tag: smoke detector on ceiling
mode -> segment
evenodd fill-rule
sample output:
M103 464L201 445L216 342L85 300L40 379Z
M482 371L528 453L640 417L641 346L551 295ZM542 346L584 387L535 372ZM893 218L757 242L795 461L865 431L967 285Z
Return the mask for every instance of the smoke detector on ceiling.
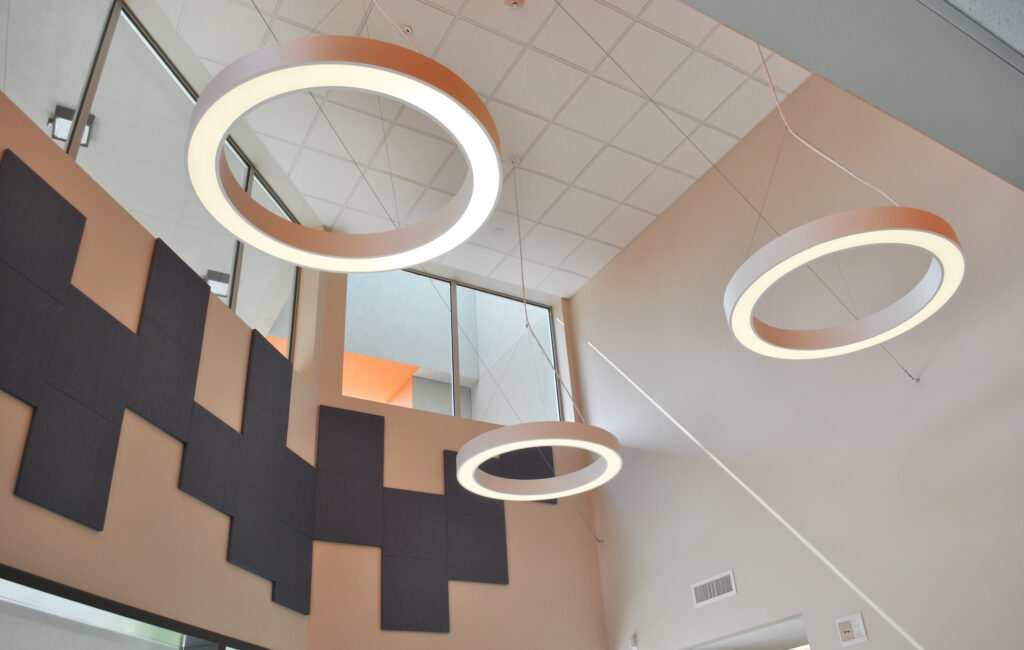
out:
M505 0L506 6L512 8L521 8L524 4L526 0Z

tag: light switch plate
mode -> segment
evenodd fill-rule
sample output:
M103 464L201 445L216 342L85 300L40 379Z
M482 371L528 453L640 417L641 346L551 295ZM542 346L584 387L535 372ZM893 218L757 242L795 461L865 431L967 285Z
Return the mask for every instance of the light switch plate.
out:
M837 619L836 623L842 647L852 646L867 641L867 636L861 612L857 612Z

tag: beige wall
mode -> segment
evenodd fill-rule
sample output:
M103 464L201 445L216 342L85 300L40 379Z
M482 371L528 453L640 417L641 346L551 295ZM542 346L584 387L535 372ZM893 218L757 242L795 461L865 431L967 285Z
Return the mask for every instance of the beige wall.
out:
M728 279L745 258L752 238L755 250L774 236L729 186L713 170L699 181L571 300L589 420L620 435L627 448L623 473L594 496L597 519L610 649L625 649L628 636L636 631L642 649L678 649L803 612L814 650L840 648L833 620L861 609L873 647L897 650L912 647L585 346L590 340L624 369L926 648L1017 647L1024 578L1019 552L1024 546L1023 400L1021 383L1024 262L1018 249L1024 238L1024 193L829 83L813 78L786 102L787 116L800 133L910 206L931 210L949 220L959 233L967 258L967 279L953 300L930 320L886 346L922 382L913 384L881 348L827 360L795 362L762 358L737 345L726 327L721 298ZM773 114L724 158L722 168L757 206L764 199L774 162L779 162L764 213L782 231L834 211L884 203L877 195L787 139L778 156L784 130ZM918 262L898 252L843 256L843 273L832 258L815 267L836 292L865 312L904 286ZM846 319L831 294L805 272L765 305L770 318L789 318L792 326L818 319ZM738 596L694 610L689 584L730 568L735 569Z
M595 542L570 500L556 505L512 504L507 507L510 586L451 583L451 634L381 632L379 611L379 549L315 542L312 613L308 618L271 602L271 583L225 561L230 519L176 488L183 445L130 412L125 413L104 531L97 532L12 495L33 409L0 391L0 563L122 603L257 644L284 650L336 647L385 648L604 648L604 630ZM332 405L386 414L385 486L443 493L442 449L454 449L491 425L340 397L345 291L344 277L304 273L296 341L301 373L294 374L288 446L312 463L315 459L316 411L321 399ZM12 149L88 217L73 283L134 331L137 327L154 240L10 102L0 94L0 149ZM234 428L240 428L250 329L211 295L195 399ZM583 459L572 452L555 456L558 467L568 469ZM585 517L592 518L587 497L575 499ZM310 328L309 317L322 325Z

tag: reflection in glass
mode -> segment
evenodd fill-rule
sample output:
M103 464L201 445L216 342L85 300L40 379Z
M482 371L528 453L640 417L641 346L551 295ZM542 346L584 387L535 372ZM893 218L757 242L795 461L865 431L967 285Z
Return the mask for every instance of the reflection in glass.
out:
M555 374L547 359L553 359L550 311L541 307L527 304L527 313L534 331L543 346L543 352L526 327L522 302L459 285L457 292L459 335L460 379L464 395L468 390L469 398L462 398L464 417L501 424L560 419L559 415Z
M251 246L244 245L239 280L237 300L235 311L242 320L265 336L285 357L289 357L294 309L296 267ZM260 204L286 219L284 211L258 179L254 179L252 195Z
M51 130L47 123L58 105L76 110L81 99L111 5L110 0L75 1L61 0L0 0L0 90L6 95L41 128L50 134ZM97 116L95 126L101 129L107 116ZM62 149L67 142L55 141Z
M452 366L450 298L450 285L446 282L402 271L350 275L348 279L343 380L343 394L349 396L452 415Z
M229 284L233 279L236 240L212 218L198 202L186 174L183 144L186 139L193 103L129 21L122 15L119 19L97 92L92 112L97 116L89 147L80 150L77 162L153 235L162 239L200 276L207 277L210 273L227 275Z

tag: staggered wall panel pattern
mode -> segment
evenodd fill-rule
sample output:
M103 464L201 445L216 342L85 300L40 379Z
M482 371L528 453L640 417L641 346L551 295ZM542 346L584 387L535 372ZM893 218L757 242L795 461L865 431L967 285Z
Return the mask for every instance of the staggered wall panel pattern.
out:
M104 525L124 409L128 408L184 444L179 489L231 517L227 560L273 582L273 602L309 614L313 540L376 546L382 549L381 625L384 629L441 632L449 631L448 580L508 584L504 504L468 493L455 480L455 452L444 452L445 495L384 488L384 417L322 406L319 416L316 469L286 447L293 368L256 330L251 336L241 433L232 428L194 401L209 295L208 285L160 240L155 243L138 331L132 332L70 283L86 218L9 150L0 159L0 388L35 408L15 488L18 496L99 531ZM485 464L485 470L515 479L553 476L551 449L504 455Z

